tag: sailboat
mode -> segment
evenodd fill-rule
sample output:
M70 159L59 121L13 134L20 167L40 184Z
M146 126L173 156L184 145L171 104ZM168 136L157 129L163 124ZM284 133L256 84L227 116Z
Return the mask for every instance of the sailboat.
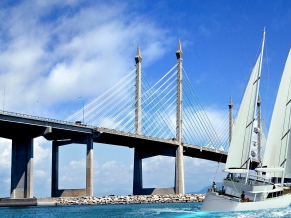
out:
M256 155L253 151L253 135L258 134L260 130L255 125L258 95L260 83L263 52L264 52L265 32L264 28L262 40L261 51L252 72L247 85L237 117L225 167L224 172L228 173L227 177L222 181L222 190L211 190L207 193L201 207L202 211L234 211L257 210L273 208L280 208L289 206L291 202L290 188L284 186L284 178L291 178L291 139L290 135L291 119L291 49L289 53L282 76L272 116L263 160L261 164L255 168L256 173L251 174L251 165L252 161Z

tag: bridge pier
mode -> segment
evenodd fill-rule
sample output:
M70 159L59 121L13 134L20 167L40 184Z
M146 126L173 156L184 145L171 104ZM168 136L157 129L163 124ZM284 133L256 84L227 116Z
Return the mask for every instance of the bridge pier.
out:
M145 195L158 194L156 195L163 194L184 194L184 180L183 147L181 144L178 148L165 148L147 149L135 148L134 155L133 179L133 195ZM164 188L143 188L142 167L142 159L153 157L159 155L167 156L171 157L175 157L175 183L174 187Z
M59 160L59 146L57 141L53 141L52 144L52 164L51 181L51 197L57 197L58 195L58 178Z
M139 151L139 149L135 148L134 151L134 161L133 174L134 172L133 179L133 195L139 195L142 191L143 187L142 176L142 159L141 155Z
M184 170L183 153L183 146L181 145L179 145L176 151L175 164L175 194L185 194L184 189Z
M14 199L17 198L33 198L33 138L19 138L15 139L12 139L12 149L11 172L11 193L10 198Z
M86 196L93 196L93 139L91 138L86 138L88 139L75 140L57 141L53 141L52 144L52 169L51 190L51 197L65 197ZM87 145L86 160L86 188L84 189L65 189L61 190L58 188L59 178L58 180L59 174L59 146L67 145L72 143L85 144Z

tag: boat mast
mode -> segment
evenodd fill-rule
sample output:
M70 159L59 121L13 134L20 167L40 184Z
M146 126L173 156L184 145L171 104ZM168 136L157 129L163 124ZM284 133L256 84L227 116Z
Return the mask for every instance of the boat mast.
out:
M253 120L252 123L251 127L253 131L253 127L257 109L258 94L259 90L259 82L261 73L262 65L263 54L264 50L265 38L265 34L266 32L264 27L263 32L262 43L260 56L260 60L258 72L258 77L257 77L255 90L256 96L255 94L254 109L252 119ZM251 147L252 139L252 135L251 133L249 144L249 157L247 163L246 176L245 180L245 184L247 184L247 182L249 174L249 170L251 158Z
M230 147L232 136L232 132L233 122L232 107L233 109L232 98L230 98L230 101L228 107L229 105L229 145Z
M287 133L287 139L286 141L287 145L285 149L285 153L284 162L283 166L284 170L282 173L281 182L281 186L283 189L283 186L285 175L286 161L287 163L288 149L290 144L289 139L290 141L290 135L289 131L290 133L291 123L291 116L289 116L289 119L288 132L284 134L286 135ZM276 179L278 179L277 177ZM290 88L290 85L289 86ZM286 106L287 108L287 105Z
M258 149L258 159L260 166L262 161L261 158L261 105L260 96L258 96L257 106L258 112L258 119L257 119L259 131L257 134L258 134L257 141L258 139L257 143Z

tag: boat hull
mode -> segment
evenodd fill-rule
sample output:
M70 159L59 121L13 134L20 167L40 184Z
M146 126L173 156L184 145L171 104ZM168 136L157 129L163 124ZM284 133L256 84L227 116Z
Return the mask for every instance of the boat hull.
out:
M269 198L264 201L250 202L241 202L237 200L239 199L233 199L229 198L219 195L216 194L218 193L210 193L206 195L201 207L201 210L206 211L238 211L255 210L259 210L275 208L281 208L289 206L291 202L291 194L284 195L279 197Z

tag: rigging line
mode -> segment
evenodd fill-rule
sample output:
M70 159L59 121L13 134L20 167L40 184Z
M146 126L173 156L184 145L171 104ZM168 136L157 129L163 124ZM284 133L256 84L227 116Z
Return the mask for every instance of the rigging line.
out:
M127 103L132 102L132 99L128 98L124 98L124 99L120 99L120 101L117 101L115 105L107 110L106 109L104 106L101 111L100 109L98 112L98 113L92 115L92 119L102 112L102 115L97 117L93 122L95 123L99 120L100 121L100 125L103 124L103 125L107 125L107 122L110 122L111 118L115 115L119 113L123 106L129 104ZM119 107L116 107L121 104L123 104ZM104 123L107 119L108 121ZM110 115L108 117L107 114L108 114ZM125 96L128 97L129 95ZM105 110L106 112L103 111ZM113 109L113 113L112 111ZM108 113L112 113L110 114ZM125 103L124 101L125 100Z
M126 120L131 113L129 113L125 114L126 110L127 109L131 107L133 107L133 105L130 105L128 106L120 112L120 110L118 110L115 112L109 117L110 119L104 123L107 124L109 122L113 123L117 121L117 118L124 116L123 117L120 121L117 122L119 123L124 121L125 118ZM128 103L130 100L129 98Z
M185 128L184 132L187 133L188 133L195 136L195 138L193 137L189 138L189 140L193 140L193 142L197 143L199 140L199 144L204 144L209 145L214 144L210 142L212 141L210 140L207 141L208 138L204 137L206 136L201 135L201 131L200 133L199 128L193 128L190 130L186 128ZM185 124L186 122L189 127L188 121L185 121Z
M124 122L124 120L128 119L129 116L134 112L136 111L133 109L130 111L125 115L124 116L121 120L120 122ZM123 110L118 116L120 117L121 115L122 112L123 114ZM115 121L117 117L115 117L114 119ZM134 105L129 105L132 106ZM127 108L129 108L128 106ZM113 128L115 128L114 126Z
M134 90L130 90L126 89L116 95L109 101L105 104L98 110L94 113L96 115L100 113L105 109L106 109L106 112L101 115L99 119L101 119L105 116L111 111L114 109L116 109L116 106L122 103L125 103L119 107L117 108L119 109L114 111L117 112L119 110L130 101L132 101L132 98L130 97L134 92ZM108 107L107 106L111 104L114 100L115 104L113 105L108 109L107 109ZM128 93L124 95L124 92L126 92ZM121 95L124 97L120 98L120 96ZM118 100L115 99L118 98ZM125 100L126 102L124 102ZM127 101L126 100L127 98Z
M228 127L228 123L224 121L226 120L227 121L229 120L224 119L223 121L217 129L218 136L219 138L222 133L224 134L225 132L227 134L229 130Z
M209 125L206 121L205 123L205 119L201 114L203 115L203 111L199 110L196 109L197 111L196 113L195 109L195 107L193 106L191 107L189 107L189 111L185 111L185 115L187 116L189 115L187 114L192 112L193 115L190 115L189 118L191 120L191 124L193 121L196 125L195 126L198 124L199 128L198 126L197 128L201 129L200 134L204 136L202 137L208 138L209 142L213 143L215 144L218 140L219 136L218 138L217 134L213 134L214 129L210 130L209 127ZM202 131L203 130L205 131Z
M160 110L162 109L158 110L158 113L161 117L164 123L164 125L168 126L169 124L169 122L167 118L165 121L164 117L168 117L166 116L164 111L167 111L165 110ZM170 129L168 130L172 132L172 130ZM161 106L160 108L162 108ZM167 119L167 123L166 121ZM170 123L171 125L171 122Z
M175 69L177 65L178 64L175 64L161 79L152 86L150 90L149 90L145 93L143 95L147 94L147 92L148 92L152 89L165 78L168 74L172 72L174 68ZM176 72L175 70L175 72L174 75Z
M160 111L158 110L162 110L160 108L158 109L153 113L155 114L151 114L151 117L157 113L158 112ZM143 123L144 127L146 124L147 123L150 121L152 121L148 119L144 122ZM144 116L145 118L146 116L146 115L152 110L148 111L147 112ZM153 106L152 108L154 108ZM162 117L162 119L163 119L163 118ZM159 121L159 123L160 123L160 122ZM166 125L167 125L167 124L166 123Z
M193 135L193 132L190 133L189 131L183 131L183 139L186 143L193 144L201 144L200 141L201 143L201 139L196 139L200 137L196 134L195 130ZM196 138L195 140L194 136L198 137Z
M190 138L187 138L191 140L188 142L193 141L194 145L196 140L195 139L187 128L183 128L183 133L189 137ZM203 140L204 139L200 137L202 136L196 133L198 132L194 129L191 130L194 130L195 135L199 138L198 140L202 142ZM190 126L187 119L184 119L185 124L188 126Z
M211 134L212 131L212 133L214 132L215 134L215 131L210 121L209 120L209 119L204 110L201 106L199 102L200 101L196 101L199 103L197 104L200 109L201 113L202 111L201 115L202 114L204 118L207 123L207 126L208 126L212 127L211 128L210 127L211 131L209 129L209 127L207 127L207 128L209 132L210 131ZM186 82L187 80L190 84L185 83L186 85L187 87L187 85L191 87L191 84L187 75L185 71L184 70L186 77ZM190 87L189 89L192 94L194 94L195 97L196 95L193 91L193 86L192 89ZM190 104L192 105L192 107L196 108L193 106L190 100ZM187 97L188 99L188 95L184 95ZM197 97L196 98L197 100Z
M151 135L152 135L152 133L156 131L157 128L161 129L166 127L166 129L167 127L168 129L167 124L159 122L152 122L157 120L155 119L153 119L151 116L150 121L153 121L146 127L149 129L148 134ZM153 128L151 127L154 126Z
M163 138L163 135L166 134L164 133L168 131L167 127L166 130L164 126L163 128L159 128L157 132L155 133L157 134L153 134L153 137L159 138ZM163 129L163 132L161 136L160 133L162 131Z
M152 133L154 129L154 127L151 132L149 132L151 135ZM150 127L154 124L152 123L148 126ZM169 124L165 123L166 126ZM171 131L170 127L169 130Z
M107 126L108 123L111 123L111 118L116 114L122 110L122 107L130 102L132 102L132 99L129 98L125 98L121 100L116 102L114 106L116 107L110 107L107 111L107 107L104 106L104 107L97 111L99 112L97 113L92 114L90 118L91 122L95 123L99 122L99 127L100 125L105 126ZM118 105L121 105L119 108Z
M124 89L124 86L128 85L127 84L127 83L123 86L121 87L113 93L107 98L105 99L101 102L96 105L89 111L88 111L86 115L90 114L92 112L97 108L99 108L96 112L95 110L95 114L98 114L100 112L106 107L114 101L115 101L116 98L119 98L119 96L124 94L126 92L128 93L122 97L124 98L118 100L120 101L124 100L127 96L128 98L128 94L132 94L130 93L134 91L135 90L130 90L130 88L133 88L129 86ZM119 90L122 89L121 91ZM103 107L100 107L101 106Z
M229 134L227 133L229 132L227 127L225 127L220 133L220 139L221 141L222 137L224 137Z
M86 115L90 113L94 110L101 105L105 104L103 103L106 102L113 96L115 96L112 98L116 98L116 93L120 93L120 89L121 90L130 83L131 83L131 81L135 78L132 78L130 79L116 90L112 93L105 99L91 109L86 113Z
M142 104L144 104L149 98L150 100L150 97L154 95L155 93L156 95L156 92L160 90L174 75L175 77L175 73L174 72L170 78L169 78L157 89L149 96L148 97L148 98L143 101ZM174 82L170 83L170 86L172 83Z
M171 135L171 131L170 134L166 135L165 139L166 137L166 139L170 139L174 138L174 135Z
M120 110L122 110L122 108L119 108L112 113L114 114L112 114L108 117L104 117L103 115L102 119L99 118L95 119L94 123L95 123L99 120L101 120L100 125L105 126L109 125L108 124L108 123L112 123L114 121L112 120L111 120L113 116L119 115ZM132 99L128 99L126 103L123 105L127 105L130 101L131 103Z
M172 71L173 68L174 70L174 67L163 77L163 78ZM131 106L136 104L137 100L131 105L129 106ZM166 82L171 78L173 77L171 76ZM144 94L140 97L141 99L144 95ZM119 118L118 117L118 116L114 118L115 119ZM146 101L146 99L143 103L142 101L142 104ZM153 88L157 83L152 87ZM126 110L129 108L124 109ZM147 93L146 91L145 95ZM159 90L161 87L158 89ZM176 66L176 65L175 64L175 66ZM161 82L161 79L160 80ZM163 86L163 85L162 84L162 86ZM149 90L148 89L148 91L149 91Z
M285 123L288 118L287 128L289 129L287 132L288 134L290 130L290 124L291 119L290 114L290 108L288 109L287 105L285 108L284 121L283 126L284 128L285 127ZM287 136L287 139L285 143L286 144L287 144L287 147L285 144L285 150L286 151L282 151L282 146L283 148L282 142L283 144L282 139L285 137L283 136L281 140L280 147L279 160L280 162L281 156L281 155L285 156L286 152L287 152L286 150L288 147L289 136L288 138ZM286 97L286 101L284 102L287 102L290 97L289 98L290 94L290 87L291 77L289 81L288 93ZM283 127L282 129L281 135L283 135L286 131ZM288 111L289 113L289 119L288 116ZM281 153L285 152L285 154L283 154Z
M120 131L122 131L122 125L124 125L124 120L120 121L118 121L112 129L116 129ZM129 119L129 120L133 119L133 117L127 119Z
M199 112L196 113L193 106L191 107L187 107L190 109L188 110L184 109L184 114L186 119L187 118L190 120L192 127L196 126L195 124L197 123L194 121L198 119L199 121L198 120L199 127L201 123L202 125L202 123L199 118ZM204 138L206 134L207 136L207 133L202 134L204 135ZM185 97L188 99L188 96ZM190 116L188 115L189 113L190 115Z
M203 137L204 139L205 137L202 133L201 135L200 128L195 125L195 121L192 120L194 119L189 119L187 113L187 112L182 113L184 114L184 119L182 120L186 121L186 122L190 128L188 128L184 127L184 131L187 132L189 131L190 133L191 130L195 132L195 133L199 138L200 141L203 141ZM187 122L189 121L190 123Z
M268 102L268 96L269 88L270 74L269 69L270 71L269 66L268 55L267 44L267 40L265 40L265 51L267 52L265 52L267 67L267 74L268 72L267 79L267 86L265 98L265 104L263 104L263 106L265 109ZM272 107L269 107L269 113L271 108ZM267 115L270 113L265 114ZM263 111L265 111L264 109Z
M167 125L168 125L165 120L164 117L162 117L166 115L164 114L163 110L160 114L160 111L158 112L159 114L162 118L163 122ZM144 76L145 86L147 86L148 88L149 85L146 78ZM168 130L173 131L171 129ZM162 108L162 107L161 106L161 108ZM163 113L163 116L162 115ZM167 120L167 119L166 118L166 120Z
M114 94L124 87L126 84L132 80L132 79L128 81L127 82L127 83L126 83L122 86L120 87L108 97L98 104L96 105L88 111L87 109L87 112L86 112L84 117L87 119L88 116L90 116L89 118L91 121L92 113L94 110L105 102L109 100L110 100L110 99L112 96L113 95L115 96L113 97L111 101L116 98L117 95L114 95ZM101 110L97 111L97 113L101 112L99 111ZM108 104L110 102L107 102L107 106ZM103 106L102 110L105 107ZM91 103L90 107L92 105ZM91 117L90 115L91 113ZM94 117L94 114L93 115Z
M84 107L84 109L87 109L90 105L94 103L105 95L113 89L122 82L130 75L134 72L135 72L136 69L135 69L131 71L123 78L113 86L102 94L96 98ZM80 110L76 112L65 120L66 121L67 121L73 118L76 114L81 113L82 113L83 109Z
M197 102L199 103L196 105L200 106L197 108L201 108L199 109L195 109L202 112L201 113L202 117L201 117L204 121L205 123L205 120L207 124L206 126L208 131L210 131L210 133L216 132L215 131L210 121L203 108L200 105L198 100ZM189 100L190 104L193 108L193 109L196 108L196 106L192 104L191 100ZM188 80L189 82L189 77L188 79L187 75L186 73L186 77ZM193 93L193 89L192 91L189 87L190 91L191 92ZM188 95L184 95L186 96L187 99L188 97ZM185 83L187 87L187 85L189 84ZM213 128L209 128L209 126L211 127ZM192 97L191 94L190 96ZM211 135L213 135L212 133Z
M134 117L129 118L126 122L124 119L124 122L120 123L121 124L117 127L120 131L127 132L127 128L125 128L129 126L128 125L132 123L133 121L134 123Z
M121 116L122 113L123 115L123 111L124 112L132 107L134 107L134 106L136 102L136 101L132 103L131 104L121 111L121 113L117 115L114 117L113 116L113 121L114 121ZM131 110L130 111L128 115L132 113L134 110L135 109Z
M205 131L201 131L200 134L203 133L201 134L205 136L204 137L208 138L213 143L212 139L207 137L207 128L205 128L205 123L201 121L201 119L199 115L199 112L197 113L195 113L195 110L193 114L195 115L196 114L196 116L190 116L191 120L192 119L194 118L197 122L198 119L198 125ZM186 111L185 111L185 112L186 117L188 112ZM189 108L190 110L194 108L192 107ZM187 99L187 96L186 97Z
M172 132L165 130L159 137L159 138L164 139L169 139L169 136L172 134L168 134Z
M123 123L123 127L122 125L120 129L123 131L125 131L127 126L132 122L134 123L134 121L135 117L133 117L129 118L129 119L124 125Z
M129 98L129 96L131 96L134 90L129 90L128 88L126 89L125 89L118 94L113 97L113 98L107 100L109 101L105 103L107 104L103 104L98 110L93 113L89 114L92 115L88 118L86 118L90 120L94 117L98 115L97 114L101 113L104 109L106 109L106 113L102 113L102 115L98 118L101 119L108 113L113 109L115 109L117 105L124 102L124 100ZM111 105L112 106L108 109L107 109L108 107L107 106L111 104L114 100L115 104ZM121 98L118 96L120 95L124 96ZM124 94L125 91L128 94ZM118 100L115 99L118 98Z
M157 104L161 103L160 102L159 100L159 102L155 104L155 105L150 108L151 109L147 111L144 115L145 116L154 109L155 109L156 106L161 106ZM168 101L172 99L176 94L175 92L173 95L168 98L168 100L166 100L163 104L162 102L162 106L166 104L167 102L168 104ZM160 100L162 100L166 97L168 96L166 95Z
M168 125L170 124L166 124L166 126L165 127L167 131L171 131L171 127L170 129ZM160 131L157 133L158 134ZM169 104L169 106L170 106L170 105ZM163 135L164 135L164 134L163 133Z
M220 164L223 154L221 154L220 158L220 162L219 160L217 168L213 181L214 181L216 177L218 169L220 165ZM234 185L234 184L233 183L233 185Z
M218 142L214 143L217 144L214 146L218 148L219 151L220 147L223 147L225 150L225 145L227 140L228 142L228 131L224 130L225 131L220 131L218 136L219 138Z
M161 95L162 95L162 94L165 89L156 96L154 97L156 98L151 98L153 99L147 104L149 105L150 104L155 100L157 100L155 99L160 100L158 99L157 98ZM160 101L158 101L158 103L157 104L173 90L175 87L173 87L167 94L166 93L162 99L161 98ZM170 83L166 88L167 88L171 85L172 85L173 82L176 82L174 81Z
M109 122L110 124L111 122L111 118L117 114L119 114L120 110L122 110L122 108L115 108L111 109L104 113L102 117L98 117L98 118L94 120L94 124L95 123L99 120L100 122L101 120L100 125L105 126L107 126ZM111 112L113 109L117 109L115 111L107 117L106 118L107 113ZM132 99L128 99L126 103L123 105L127 105L130 101L131 102Z

